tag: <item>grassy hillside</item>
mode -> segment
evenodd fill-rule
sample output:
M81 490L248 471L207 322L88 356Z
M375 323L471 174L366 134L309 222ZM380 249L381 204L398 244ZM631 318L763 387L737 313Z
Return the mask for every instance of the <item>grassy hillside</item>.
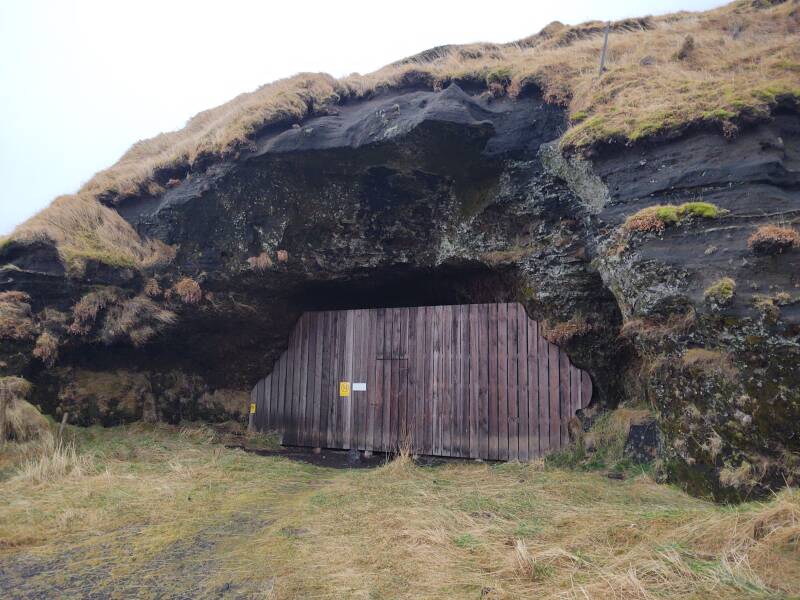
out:
M421 468L404 456L373 470L338 470L224 449L207 429L176 430L139 425L125 428L70 430L75 450L9 446L0 455L0 573L10 597L43 595L67 597L111 594L142 597L189 596L288 598L573 598L788 598L800 595L800 494L786 489L769 502L726 507L694 499L669 486L657 485L644 473L618 482L598 473L579 473L541 465L460 463Z
M115 165L95 175L75 196L65 196L15 230L9 240L51 239L56 243L66 264L79 272L83 260L91 258L114 265L137 266L153 259L154 253L117 214L98 205L97 198L113 203L141 194L158 194L171 178L200 163L205 164L236 152L267 124L298 122L344 100L361 98L382 90L412 84L438 89L453 82L483 85L492 94L514 96L532 87L541 91L546 101L566 106L572 122L562 141L567 148L582 148L608 141L634 141L656 135L668 135L693 124L711 125L733 137L742 121L767 117L779 104L796 108L800 94L800 6L797 1L741 0L713 11L631 19L612 23L606 73L597 75L604 25L598 21L570 27L555 22L537 34L510 44L479 43L461 46L443 46L397 62L368 75L354 75L338 80L328 75L305 73L267 85L193 117L183 129L138 142ZM77 218L84 226L72 227Z

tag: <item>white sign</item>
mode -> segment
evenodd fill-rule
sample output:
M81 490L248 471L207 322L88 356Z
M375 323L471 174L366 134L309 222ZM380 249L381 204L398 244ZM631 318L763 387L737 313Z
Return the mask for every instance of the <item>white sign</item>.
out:
M367 387L365 382L354 382L352 385L352 390L355 391L366 391Z

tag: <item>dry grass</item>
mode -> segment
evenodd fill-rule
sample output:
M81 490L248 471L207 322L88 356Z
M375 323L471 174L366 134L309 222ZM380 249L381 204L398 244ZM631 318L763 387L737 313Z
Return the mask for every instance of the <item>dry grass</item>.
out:
M77 452L74 442L66 442L57 439L48 431L29 452L33 455L20 465L14 480L28 484L51 484L60 482L67 477L79 478L91 472L93 465L91 457Z
M0 446L8 440L23 442L36 439L49 431L49 426L47 421L36 408L26 401L31 391L31 384L23 378L12 376L0 377Z
M190 278L184 277L175 284L172 289L176 295L180 298L183 303L192 305L197 304L202 300L202 291L200 286L197 282Z
M262 252L257 256L249 257L247 261L251 269L257 272L264 272L269 269L273 265L273 261L266 252Z
M710 350L703 348L690 348L685 351L681 358L681 363L685 369L701 374L717 374L731 379L737 377L739 373L732 363L729 355L725 352L717 350Z
M700 201L695 201L676 205L656 205L644 208L627 217L621 228L628 233L637 232L653 232L662 233L667 226L676 224L688 218L704 218L709 219L716 218L720 213L719 209L713 204Z
M49 206L15 229L10 238L20 242L41 241L50 241L56 244L63 262L72 275L81 275L90 260L121 268L145 268L163 264L174 258L174 251L157 240L142 240L129 224L114 210L98 203L94 197L85 193L72 196L59 196Z
M790 227L783 227L772 224L760 226L748 239L748 247L758 254L778 254L790 249L800 247L800 234Z
M553 23L539 33L514 43L443 46L397 62L368 75L354 75L338 80L324 74L304 73L266 85L193 117L184 128L136 143L115 165L95 175L75 196L64 196L16 230L9 239L53 239L70 270L80 272L88 258L119 266L133 267L148 263L159 250L140 238L115 212L97 203L97 199L113 202L144 195L156 195L175 183L175 178L158 175L160 171L186 171L199 161L215 160L236 153L267 125L281 123L288 125L325 111L345 99L363 98L386 89L413 84L439 89L451 82L481 83L493 94L514 96L532 86L541 90L546 101L567 106L573 124L562 139L566 147L581 147L609 140L636 140L656 134L669 134L691 123L717 124L728 136L736 133L735 119L766 117L778 103L796 104L800 95L800 46L795 42L800 28L800 13L796 2L758 4L742 0L712 11L623 20L612 24L606 74L596 76L604 23L594 22L571 27Z
M560 345L565 344L575 338L591 332L596 328L593 325L587 322L585 316L581 314L577 314L567 321L552 323L546 320L543 324L543 337L553 344Z
M30 297L22 292L12 291L10 292L0 292L0 340L25 340L32 339L37 331L32 319Z
M59 349L59 342L58 338L46 330L37 337L32 353L34 357L42 361L48 367L52 367L55 363L58 357Z
M107 344L129 340L136 348L145 344L163 330L176 322L177 316L172 312L162 308L147 296L137 296L133 298L123 300L109 307L105 316L102 327L99 333L100 339Z
M0 485L0 543L6 578L23 590L88 594L217 596L226 588L248 597L296 598L390 597L395 598L782 598L800 594L800 493L787 489L770 501L725 508L689 497L674 488L655 484L646 476L616 482L599 475L519 464L451 463L437 467L418 467L406 456L372 471L341 471L241 453L211 444L207 430L176 432L163 428L131 427L77 432L76 456L91 456L95 467L87 464L60 479L44 478L34 486L17 471ZM22 564L57 565L66 577L53 579L51 569L19 571L17 556L27 556Z

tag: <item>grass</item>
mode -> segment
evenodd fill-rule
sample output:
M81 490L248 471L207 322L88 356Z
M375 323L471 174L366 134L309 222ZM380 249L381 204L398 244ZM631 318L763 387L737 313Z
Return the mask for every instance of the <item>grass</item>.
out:
M18 593L110 594L146 596L170 595L219 596L226 590L235 595L272 598L517 598L788 598L800 594L800 493L786 489L769 502L726 507L695 499L643 476L615 482L601 475L532 464L449 463L438 467L418 467L406 456L375 470L337 470L293 462L281 457L261 457L218 446L206 428L177 429L138 425L112 429L68 430L68 443L74 443L82 468L40 479L25 475L26 469L6 465L0 490L0 557L6 581Z
M325 74L304 73L266 85L192 117L183 129L138 142L115 164L97 174L74 196L64 196L15 230L3 245L13 240L53 239L70 271L80 273L89 259L116 266L133 267L148 263L158 251L135 233L116 213L97 202L118 203L128 198L157 195L178 181L174 173L187 173L194 166L233 156L268 124L294 124L347 100L365 98L381 91L413 84L438 90L452 82L482 85L492 94L515 96L530 88L539 89L546 101L566 106L571 125L561 140L565 149L578 149L610 141L635 141L655 135L671 135L694 123L716 126L727 135L736 135L738 119L766 118L778 104L796 107L800 99L800 48L795 40L800 28L800 15L794 3L756 3L738 1L714 10L612 22L606 66L609 70L599 77L596 73L605 24L596 21L570 27L554 22L537 34L510 44L477 43L460 46L443 46L397 62L366 75L352 75L339 80Z
M666 227L680 222L687 218L693 217L711 219L718 217L722 211L716 205L706 202L695 201L676 205L655 205L644 208L627 217L622 227L625 232L663 232Z
M734 296L736 288L736 284L735 280L729 277L722 277L714 282L704 290L704 300L712 302L720 306L724 306L730 303Z

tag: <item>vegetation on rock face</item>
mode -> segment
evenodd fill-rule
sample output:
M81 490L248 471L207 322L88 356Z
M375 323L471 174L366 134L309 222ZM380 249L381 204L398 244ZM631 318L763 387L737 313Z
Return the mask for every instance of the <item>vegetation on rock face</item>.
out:
M184 304L196 304L200 302L202 298L202 291L200 286L197 282L190 278L184 277L176 283L172 290L181 300Z
M96 202L99 198L116 203L126 198L157 195L178 181L173 173L188 172L196 165L233 154L268 124L290 124L324 112L342 100L364 98L386 89L416 85L438 90L454 81L485 85L493 95L517 95L530 86L541 90L545 101L568 106L572 125L563 138L566 146L581 147L609 140L634 140L678 131L690 124L718 123L728 135L735 133L734 118L765 119L778 104L796 106L800 97L800 53L796 40L800 26L800 12L792 2L762 4L740 1L704 13L685 13L612 22L607 72L597 79L596 68L605 24L595 21L571 27L554 22L537 34L510 44L477 44L439 47L394 63L368 75L351 75L339 81L325 74L306 73L272 83L194 116L183 129L136 143L114 166L95 175L75 196L65 196L15 230L8 240L52 240L70 271L80 272L89 260L130 269L163 259L163 249L141 239L116 212ZM159 180L158 172L173 174Z
M26 293L15 291L0 292L0 340L26 340L34 337L36 330L31 314L30 297Z
M719 306L724 306L730 303L734 296L736 285L735 280L729 277L723 277L716 281L705 290L704 297L707 301L713 302Z
M628 232L662 232L667 226L676 224L688 217L715 218L720 214L720 210L713 204L699 201L684 203L680 205L657 205L644 208L627 217L623 225L623 229Z
M7 440L22 442L37 438L49 429L47 420L26 400L31 393L31 384L25 379L18 377L0 377L0 446Z
M764 254L769 255L782 253L788 249L800 247L800 233L789 227L782 227L775 225L764 225L759 227L748 239L748 247L752 249L756 254Z

